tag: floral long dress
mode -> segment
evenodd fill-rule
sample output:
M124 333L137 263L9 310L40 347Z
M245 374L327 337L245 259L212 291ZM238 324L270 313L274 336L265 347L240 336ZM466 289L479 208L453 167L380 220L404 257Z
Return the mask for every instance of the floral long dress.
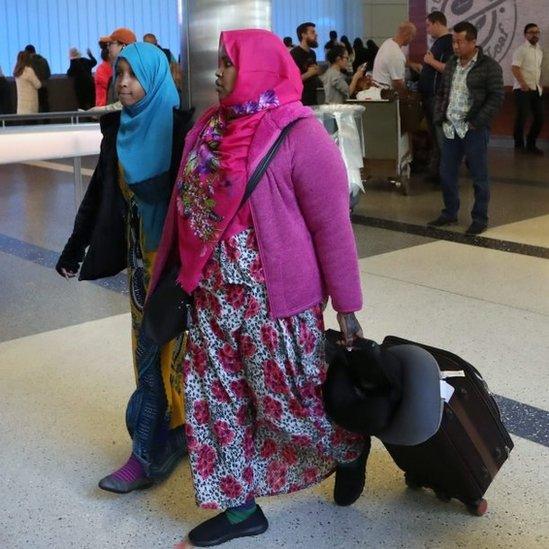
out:
M326 418L321 393L321 385L325 379L324 330L321 304L292 317L277 319L269 318L266 287L254 230L248 229L218 244L205 269L201 283L193 294L195 304L184 366L187 440L197 502L203 508L226 508L240 505L252 497L292 492L321 481L333 471L336 462L356 460L364 445L363 438L335 426Z
M128 403L126 414L126 423L133 442L133 451L145 468L147 474L152 477L161 478L170 471L176 458L185 451L184 420L182 378L182 365L185 349L184 336L177 338L160 348L147 338L141 331L143 312L147 289L151 278L156 252L145 250L143 228L135 196L124 180L121 169L120 186L128 207L127 237L128 251L128 272L132 329L132 343L134 367L137 386Z

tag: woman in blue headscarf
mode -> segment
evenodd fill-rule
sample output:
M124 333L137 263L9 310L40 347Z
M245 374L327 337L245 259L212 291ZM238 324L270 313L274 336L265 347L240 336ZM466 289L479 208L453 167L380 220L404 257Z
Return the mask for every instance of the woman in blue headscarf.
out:
M145 299L171 192L182 153L183 138L191 125L192 112L178 111L179 97L164 52L152 44L136 43L127 46L121 51L116 64L116 88L123 110L103 115L100 122L103 135L99 160L75 220L74 229L55 268L65 278L73 278L80 269L79 280L90 280L115 275L127 267L131 308L133 353L137 387L128 404L126 422L132 441L132 451L127 463L101 480L99 486L108 491L123 493L150 486L158 479L165 478L186 453L183 419L182 384L182 337L159 348L139 337Z

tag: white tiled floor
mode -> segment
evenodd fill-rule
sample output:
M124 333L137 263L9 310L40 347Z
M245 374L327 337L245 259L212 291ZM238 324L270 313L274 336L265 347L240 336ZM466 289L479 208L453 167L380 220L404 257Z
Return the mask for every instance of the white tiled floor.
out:
M129 315L120 315L6 342L0 345L0 438L2 442L0 465L4 497L0 499L0 546L15 549L30 547L130 548L171 547L191 526L211 515L194 507L188 463L184 463L168 481L152 490L123 496L108 495L95 487L98 479L125 459L130 448L124 425L124 408L133 384L129 340ZM435 243L361 260L366 307L360 315L366 335L378 340L390 333L451 349L480 367L494 392L547 409L549 338L548 324L549 294L543 288L547 266L539 259L442 242ZM459 503L443 504L427 491L413 492L405 489L400 473L380 446L376 445L369 463L368 486L363 496L351 509L336 508L331 502L332 478L314 488L291 496L261 499L272 525L262 538L229 544L225 547L347 548L351 547L470 548L521 547L526 549L549 546L549 526L546 519L549 506L548 448L518 438L514 452L487 494L490 512L482 518L470 517ZM328 324L334 326L333 312L328 312Z
M492 238L549 248L549 215L545 215L489 229L482 235Z
M476 365L486 378L493 391L511 398L543 408L549 409L549 394L539 388L549 386L549 262L546 260L440 241L360 260L365 306L360 315L366 336L379 341L386 335L392 334L450 350Z
M361 260L361 272L377 275L426 287L479 300L479 314L481 309L480 302L490 302L528 311L549 315L549 261L536 257L509 253L445 241L437 241L404 250L392 252Z

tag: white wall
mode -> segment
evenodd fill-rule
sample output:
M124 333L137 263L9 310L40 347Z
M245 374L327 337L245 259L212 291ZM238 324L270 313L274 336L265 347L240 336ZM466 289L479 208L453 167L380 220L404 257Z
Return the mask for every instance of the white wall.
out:
M364 38L368 39L372 39L379 45L388 38L393 36L398 25L403 21L408 19L408 0L362 0L364 12Z
M497 3L486 0L478 0L470 4L456 5L440 0L426 0L427 12L437 9L443 10L448 20L450 27L460 21L467 20L476 25L479 29L478 43L484 47L485 51L500 63L504 72L505 85L512 85L511 63L513 51L525 41L523 32L525 25L529 23L535 23L539 25L541 32L541 44L544 50L544 62L542 74L542 81L545 85L549 85L549 0L507 0Z
M84 53L88 45L96 57L99 53L97 42L99 37L110 34L115 28L124 26L132 29L140 41L144 33L151 32L156 34L162 46L170 48L175 55L180 51L180 45L177 4L177 0L0 0L0 64L5 74L12 74L18 52L30 43L34 44L38 52L48 59L53 73L65 73L69 65L68 49L73 46L77 47Z

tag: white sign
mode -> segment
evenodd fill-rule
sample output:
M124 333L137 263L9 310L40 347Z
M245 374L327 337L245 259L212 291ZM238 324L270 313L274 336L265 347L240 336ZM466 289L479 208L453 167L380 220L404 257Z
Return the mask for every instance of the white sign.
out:
M478 43L483 49L485 53L498 61L501 65L504 72L505 85L512 85L511 64L513 51L523 43L525 39L523 34L524 26L529 23L536 23L542 31L541 42L544 52L544 70L542 74L542 80L547 86L549 82L549 0L426 0L427 13L434 11L441 11L447 16L449 28L461 21L469 21L478 28ZM544 37L546 43L544 47Z

